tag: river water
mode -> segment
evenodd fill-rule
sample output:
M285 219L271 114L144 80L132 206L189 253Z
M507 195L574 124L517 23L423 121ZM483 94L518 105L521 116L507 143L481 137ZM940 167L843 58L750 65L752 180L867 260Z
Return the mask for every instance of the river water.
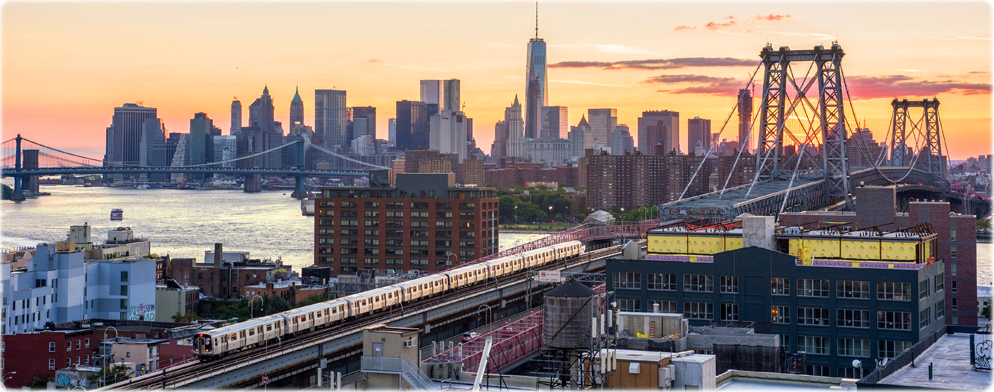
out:
M54 185L42 187L41 191L50 192L52 196L44 196L18 203L2 201L2 244L4 249L65 240L70 226L88 223L92 228L92 241L103 243L109 230L122 226L132 228L136 236L150 239L153 253L175 257L193 257L203 261L205 251L212 251L214 242L222 242L226 251L249 251L252 258L281 258L296 270L313 264L314 217L301 215L300 202L281 191L246 193L239 190L194 190L114 188ZM528 242L545 236L541 234L501 233L499 245L502 250L518 242ZM124 210L124 220L110 221L110 211L116 207Z
M248 194L238 190L141 190L130 188L57 186L43 186L42 191L53 194L18 203L2 201L2 248L33 246L40 242L54 242L66 239L69 226L87 223L92 226L93 241L104 242L108 231L120 226L131 227L136 236L150 239L153 253L170 255L174 257L193 257L203 261L205 251L213 250L213 244L220 241L228 251L249 251L253 258L281 258L296 270L313 264L313 217L301 215L299 202L280 191L274 191ZM991 286L991 243L977 243L978 286ZM501 233L499 249L505 249L519 242L528 242L544 236L540 234ZM124 221L110 221L110 211L115 208L124 209Z

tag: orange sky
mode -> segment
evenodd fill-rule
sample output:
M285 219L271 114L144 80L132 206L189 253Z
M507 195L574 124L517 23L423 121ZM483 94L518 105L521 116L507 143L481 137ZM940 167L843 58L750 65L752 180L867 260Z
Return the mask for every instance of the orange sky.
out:
M460 78L466 114L473 118L477 144L489 154L494 125L517 94L523 96L526 42L534 35L534 2L462 3L446 2L354 3L6 3L2 9L2 140L20 134L38 142L98 157L104 153L104 134L116 106L137 101L156 108L171 132L187 132L194 112L206 112L227 135L231 100L236 95L247 108L267 83L276 104L276 118L286 124L294 86L300 84L307 125L313 125L314 89L336 88L348 90L348 106L377 106L377 136L385 140L387 119L395 116L395 101L418 98L418 80ZM766 42L802 50L838 39L846 52L843 65L857 115L881 141L889 126L891 97L940 98L940 114L952 160L991 153L991 8L984 3L910 2L852 3L797 3L550 2L540 4L540 35L548 44L549 63L595 62L597 67L549 67L549 104L568 106L571 126L590 108L618 108L619 123L629 124L635 138L636 119L643 110L673 110L681 112L682 129L693 116L712 119L712 132L717 132L735 101L734 95L759 63L759 52ZM727 57L739 66L714 65ZM733 139L734 120L723 138ZM680 140L686 151L686 134Z

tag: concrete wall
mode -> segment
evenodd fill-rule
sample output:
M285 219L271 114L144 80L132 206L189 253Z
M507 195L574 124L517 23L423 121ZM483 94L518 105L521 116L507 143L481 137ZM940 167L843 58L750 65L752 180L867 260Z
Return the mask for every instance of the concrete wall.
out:
M673 388L674 390L693 389L714 390L716 381L716 358L712 355L693 354L692 355L674 358L670 361L675 367L675 374Z

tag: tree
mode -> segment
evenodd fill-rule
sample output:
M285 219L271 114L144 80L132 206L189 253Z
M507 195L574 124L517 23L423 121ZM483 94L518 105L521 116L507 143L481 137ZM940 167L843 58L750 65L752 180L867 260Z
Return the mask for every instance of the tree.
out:
M991 218L983 218L985 219L980 219L976 221L977 230L980 230L987 231L991 230Z
M102 371L91 375L88 378L90 385L109 385L129 379L133 373L133 370L128 366L122 363L120 364L110 364L104 367Z
M25 386L31 389L47 389L47 381L38 376L34 376L31 381L27 382Z
M2 184L2 199L4 200L10 200L13 194L13 189L9 186L5 184Z
M984 306L982 310L981 315L985 318L990 319L991 317L991 312L992 308L990 302L987 302Z
M267 294L263 296L264 300L264 305L266 310L266 314L274 314L282 312L288 310L292 309L289 303L283 298L278 296L273 296Z
M198 315L192 312L188 312L184 314L178 311L175 315L171 316L174 322L180 322L185 319L188 322L190 322L201 319Z

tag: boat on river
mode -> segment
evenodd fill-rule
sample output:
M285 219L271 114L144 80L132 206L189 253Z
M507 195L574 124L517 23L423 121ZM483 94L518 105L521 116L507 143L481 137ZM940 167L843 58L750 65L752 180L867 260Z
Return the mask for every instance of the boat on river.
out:
M113 209L111 212L110 219L113 220L123 220L123 210L118 208L119 209Z

